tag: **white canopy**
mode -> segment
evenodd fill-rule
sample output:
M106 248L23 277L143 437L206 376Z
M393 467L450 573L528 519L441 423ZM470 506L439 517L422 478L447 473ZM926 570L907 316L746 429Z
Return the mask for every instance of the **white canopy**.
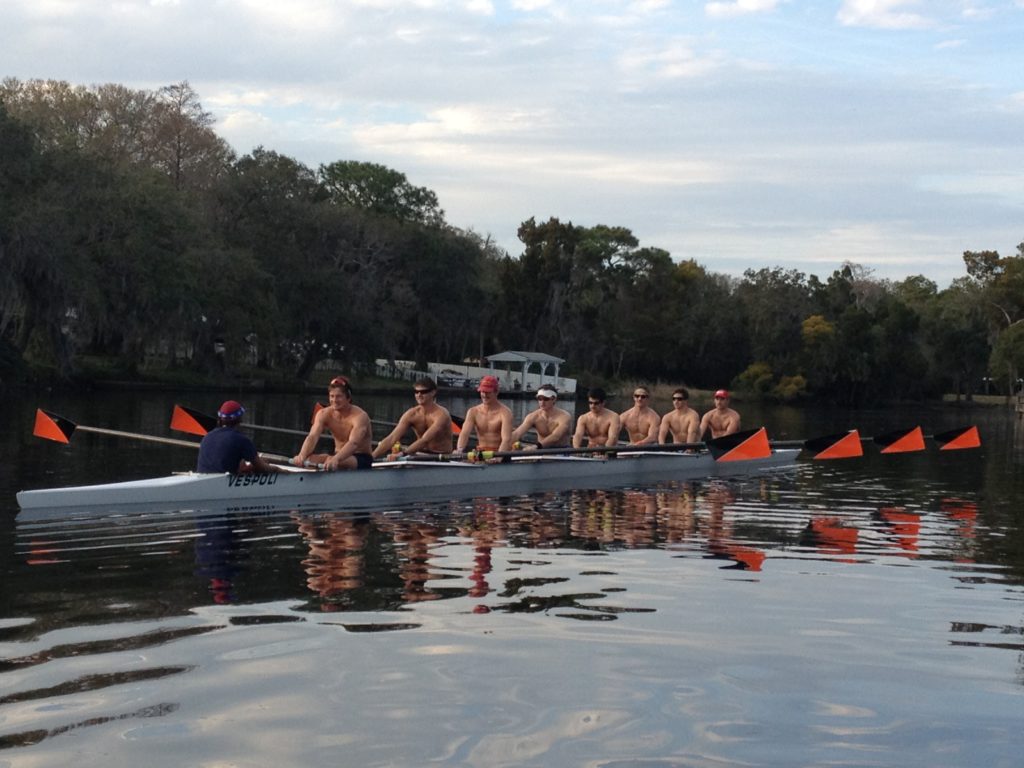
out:
M521 351L505 351L485 357L491 369L494 370L496 363L521 364L522 368L522 378L517 382L517 386L522 387L529 381L528 376L529 369L534 363L540 367L540 384L548 383L546 377L550 376L551 383L559 382L559 366L566 360L545 353ZM549 375L549 367L554 369Z

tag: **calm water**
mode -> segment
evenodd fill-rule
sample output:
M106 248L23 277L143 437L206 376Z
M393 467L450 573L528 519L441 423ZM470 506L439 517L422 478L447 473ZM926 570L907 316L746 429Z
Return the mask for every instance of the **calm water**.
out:
M187 403L167 394L42 395L9 401L0 418L0 565L0 766L564 766L652 768L722 766L1020 766L1024 743L1024 428L1001 410L836 413L742 407L746 425L766 424L773 437L794 439L856 426L869 435L920 423L928 433L976 422L986 443L982 451L907 455L814 464L768 479L420 503L402 508L271 510L257 514L131 513L32 524L16 521L18 489L142 477L191 466L195 451L80 433L65 447L31 437L33 410L41 405L87 425L176 436L166 428L174 402L213 412L224 395L192 395ZM309 423L311 397L245 397L252 422L294 427ZM266 451L293 453L299 439L263 433L257 441ZM363 400L380 419L395 419L407 401Z

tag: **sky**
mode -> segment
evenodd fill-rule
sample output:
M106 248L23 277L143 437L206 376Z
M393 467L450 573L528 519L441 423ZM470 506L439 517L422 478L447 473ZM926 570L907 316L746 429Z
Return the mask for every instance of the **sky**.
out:
M629 228L642 245L664 249L676 260L693 259L710 271L741 276L745 270L782 267L826 278L846 261L859 264L880 280L923 275L943 287L964 274L962 251L994 250L1015 256L1024 231L1024 0L721 0L713 2L630 0L0 0L0 77L56 79L87 86L111 82L148 90L187 80L216 119L215 130L241 155L261 145L314 167L343 159L379 163L405 173L410 183L434 190L451 225L487 236L514 256L522 252L515 231L528 218Z

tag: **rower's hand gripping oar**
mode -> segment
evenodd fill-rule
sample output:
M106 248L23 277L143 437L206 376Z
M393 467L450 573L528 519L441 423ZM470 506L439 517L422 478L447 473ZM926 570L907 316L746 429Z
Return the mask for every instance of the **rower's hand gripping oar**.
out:
M51 412L37 409L33 432L34 436L66 444L70 442L71 436L77 431L88 432L108 436L125 438L198 449L199 443L190 441L132 432L80 425ZM290 459L285 456L260 452L260 456L273 463L290 464Z

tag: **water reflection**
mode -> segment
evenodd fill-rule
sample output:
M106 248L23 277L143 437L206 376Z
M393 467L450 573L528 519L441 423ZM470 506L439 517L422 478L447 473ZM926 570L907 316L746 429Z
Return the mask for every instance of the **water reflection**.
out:
M823 493L820 476L799 476L738 482L693 482L609 491L582 491L411 505L402 509L312 509L158 516L131 514L23 527L15 532L17 557L5 615L31 618L0 627L0 675L7 675L0 700L6 719L0 749L28 748L121 722L166 718L186 732L208 712L194 691L207 676L238 687L236 704L270 692L239 683L280 669L276 684L298 667L308 682L336 667L399 700L410 693L399 683L440 667L432 686L458 680L463 664L479 668L474 684L448 690L453 700L487 711L492 701L524 709L507 728L536 738L530 715L539 691L528 686L509 702L483 672L523 655L517 673L557 680L556 690L580 685L614 689L624 723L641 723L680 697L692 699L692 711L680 705L674 718L689 718L694 732L714 732L715 745L744 743L736 734L759 713L731 718L750 703L731 697L734 688L771 710L773 697L753 694L768 676L775 687L795 686L808 667L822 677L837 653L863 658L867 678L898 637L936 657L955 648L954 662L971 653L1013 653L1020 687L1024 623L978 611L972 602L949 602L950 589L999 591L993 605L1020 598L1015 560L993 561L990 541L1003 537L985 524L981 500L937 490L909 497L879 485ZM596 660L569 681L559 675L566 639L601 643L601 653L564 659L570 665ZM864 712L883 703L833 693L826 706ZM339 663L338 633L391 645L346 644ZM489 634L493 649L483 650L466 639L506 629L504 639ZM519 634L531 635L540 652L532 656L516 646ZM370 662L384 647L395 649L386 671ZM886 599L855 589L861 580L879 584ZM705 716L712 690L730 703ZM478 746L493 737L489 720L476 736ZM568 704L549 708L554 720L573 710ZM354 697L360 706L374 707L373 696ZM25 674L34 667L44 671L42 683ZM228 672L244 662L256 665L246 673ZM820 580L838 573L871 577ZM674 733L676 720L667 717L664 734ZM901 582L908 572L922 573L919 581ZM449 723L466 716L452 705ZM547 750L572 741L557 735ZM344 677L345 700L356 688ZM630 737L645 744L643 727ZM340 723L353 713L333 712Z
M977 561L980 543L977 501L943 496L918 507L888 503L834 505L831 509L800 501L809 497L799 478L735 482L696 482L662 485L651 489L593 490L418 505L404 510L310 510L168 518L132 516L29 527L18 540L20 557L35 579L58 578L62 565L84 571L76 585L62 584L59 600L80 617L88 601L75 603L76 586L129 592L131 604L145 616L148 601L139 590L158 579L148 564L163 559L173 569L189 566L180 556L188 553L193 582L170 578L173 588L158 593L165 613L170 599L181 613L203 603L224 604L302 597L306 608L320 612L392 610L441 599L468 598L478 613L501 607L488 597L521 592L509 589L508 580L546 566L522 558L510 563L508 552L525 550L603 553L647 549L664 550L676 558L722 561L720 567L753 575L765 572L775 559L813 558L848 564L865 563L877 558L944 559L965 565ZM300 569L306 591L298 594L288 575Z

